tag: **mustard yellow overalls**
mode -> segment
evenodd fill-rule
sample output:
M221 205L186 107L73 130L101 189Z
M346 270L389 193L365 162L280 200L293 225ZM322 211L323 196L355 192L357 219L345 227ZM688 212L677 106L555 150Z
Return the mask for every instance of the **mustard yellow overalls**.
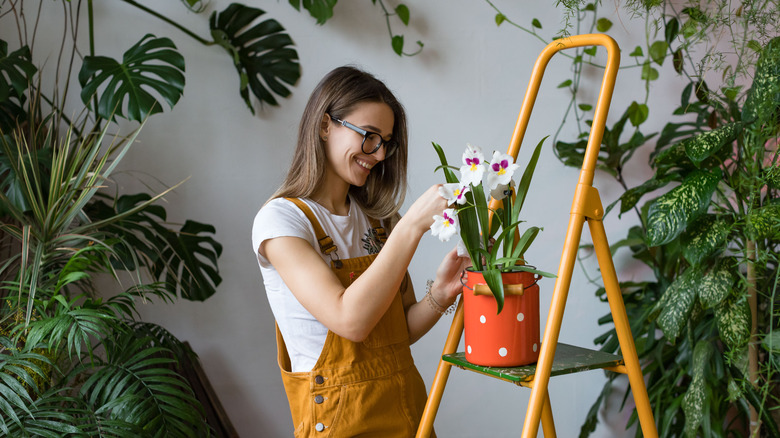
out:
M415 435L426 401L425 385L413 362L411 354L406 318L402 303L402 292L409 282L408 273L390 307L365 341L358 343L350 341L329 331L320 356L311 372L291 372L290 360L280 330L276 329L278 360L286 393L289 401L296 437L352 437L409 438ZM376 254L354 258L331 261L331 268L346 288L375 260ZM312 224L322 252L331 253L335 247L307 205L298 199L288 198L300 208ZM385 233L378 221L371 219L371 224L383 243L386 239Z

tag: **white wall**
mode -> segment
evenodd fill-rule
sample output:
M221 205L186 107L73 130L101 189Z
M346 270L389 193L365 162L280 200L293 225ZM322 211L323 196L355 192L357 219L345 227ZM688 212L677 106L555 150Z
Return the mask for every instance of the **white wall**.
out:
M165 200L172 221L189 218L216 225L218 240L225 246L220 265L223 280L216 295L202 303L181 301L171 305L150 304L142 306L143 318L159 323L193 345L230 418L243 437L291 437L292 426L275 359L274 325L249 237L253 215L281 181L293 151L299 117L311 90L327 71L344 64L358 64L383 79L407 107L411 134L410 190L407 205L432 184L444 181L441 175L432 173L437 163L431 140L444 146L452 160L457 160L467 141L489 150L506 150L532 66L543 44L506 24L496 28L493 8L485 1L454 2L443 0L409 2L413 21L404 32L410 48L418 38L426 44L422 55L402 59L392 53L381 10L368 1L342 0L335 9L335 17L324 26L317 26L307 13L299 13L283 1L249 2L283 24L295 41L304 72L291 97L252 116L238 95L238 79L228 57L219 47L204 47L177 31L119 2L95 2L99 53L116 57L147 32L171 37L187 59L186 93L174 110L151 118L123 166L129 173L120 180L127 191L144 190L134 176L161 187L151 176L168 185L191 178ZM439 437L517 437L530 391L506 383L453 369L436 423ZM556 272L578 171L563 166L555 157L548 140L526 205L528 222L546 227L529 256L542 269ZM551 379L550 390L559 436L575 436L605 380L601 371ZM592 348L592 340L604 331L595 321L609 309L597 300L578 266L575 270L560 341ZM569 61L559 57L551 63L518 161L527 162L532 146L542 137L555 132L569 96L554 87L568 77ZM503 0L494 2L512 19L528 27L534 17L544 23L547 37L559 28L561 16L548 2L520 2ZM452 246L426 235L410 268L419 296L445 252ZM413 348L416 364L430 386L450 321L447 317ZM631 101L644 99L636 69L620 73L611 122ZM206 34L208 16L187 13L178 2L145 1ZM610 33L624 49L623 63L639 40L628 35L632 29L644 33L644 26L623 15ZM623 192L608 177L598 176L595 183L606 206ZM629 223L612 215L605 222L612 243L623 237ZM640 275L629 261L616 261L624 281ZM542 315L546 315L554 280L542 281ZM653 94L651 104L669 106L664 91ZM636 180L627 182L631 186L642 180L642 158L637 158ZM595 436L621 436L621 432L600 427ZM224 9L229 1L212 0L208 11ZM679 91L671 89L667 99L674 100ZM586 93L597 94L592 80Z

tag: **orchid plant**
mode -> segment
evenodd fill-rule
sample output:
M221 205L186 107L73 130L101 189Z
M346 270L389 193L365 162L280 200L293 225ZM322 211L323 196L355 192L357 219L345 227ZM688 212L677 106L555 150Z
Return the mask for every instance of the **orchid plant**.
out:
M441 161L439 168L444 171L447 183L442 185L438 193L448 201L452 207L445 210L442 216L436 215L431 229L433 235L446 242L459 232L463 244L472 262L472 270L482 273L486 282L497 302L499 314L504 305L504 290L501 276L502 272L526 271L546 277L555 277L550 273L540 271L526 264L525 253L542 228L531 226L521 233L520 226L523 222L519 217L546 136L537 145L516 189L513 178L514 174L519 167L512 156L495 151L489 163L485 159L481 148L468 144L462 158L462 165L459 169L449 165L440 145L432 143ZM489 204L486 189L494 202ZM456 177L455 170L460 171L460 179Z

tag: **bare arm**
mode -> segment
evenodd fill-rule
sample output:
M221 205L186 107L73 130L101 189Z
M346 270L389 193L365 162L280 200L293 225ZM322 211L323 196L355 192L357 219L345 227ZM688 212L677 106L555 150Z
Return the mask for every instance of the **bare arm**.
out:
M278 271L282 279L296 298L313 316L330 330L342 337L355 341L363 341L388 309L399 287L420 239L433 222L432 215L439 214L447 207L446 201L438 195L438 184L428 189L411 207L395 227L384 246L371 266L348 287L344 288L333 272L325 265L316 250L305 240L295 237L281 237L268 240L258 249Z
M436 303L446 307L455 302L462 289L460 278L462 271L470 265L470 259L466 257L459 257L455 248L445 256L437 270L435 279L430 291ZM425 295L418 303L411 285L404 294L404 307L406 311L407 323L411 343L415 342L431 329L440 318L442 314L436 310L437 306L427 301L432 298Z

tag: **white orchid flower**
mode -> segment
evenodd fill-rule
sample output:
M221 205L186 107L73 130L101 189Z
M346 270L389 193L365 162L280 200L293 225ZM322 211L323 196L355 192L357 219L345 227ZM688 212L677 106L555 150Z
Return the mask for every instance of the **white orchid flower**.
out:
M435 215L433 216L434 222L430 227L433 235L439 238L443 242L449 241L450 238L459 232L459 224L455 209L448 208L443 211L443 216Z
M461 183L465 185L472 185L476 186L480 184L485 170L485 159L480 147L467 144L467 148L463 155L462 160L464 165L460 168L461 176Z
M513 162L515 161L510 155L501 153L496 150L488 167L488 172L487 179L488 187L491 191L495 189L500 185L508 185L510 182L515 171L519 166Z
M470 190L469 186L461 183L453 183L451 184L444 184L440 187L438 191L440 195L447 200L450 205L456 203L459 205L465 204L466 200L465 194Z

